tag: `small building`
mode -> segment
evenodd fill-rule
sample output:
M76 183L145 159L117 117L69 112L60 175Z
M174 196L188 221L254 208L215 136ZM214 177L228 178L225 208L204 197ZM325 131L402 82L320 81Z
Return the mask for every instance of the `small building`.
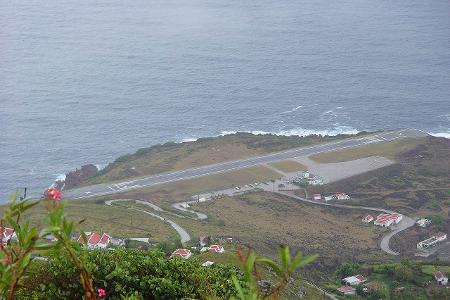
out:
M336 193L335 196L337 200L349 200L350 198L350 196L345 193Z
M177 249L171 254L170 258L177 257L184 258L182 259L187 259L191 257L192 255L191 251L187 249Z
M439 243L445 241L447 238L447 234L442 232L438 232L434 234L429 238L425 240L418 243L417 245L417 249L421 249L428 248L434 246Z
M207 261L203 263L202 266L205 267L209 267L215 264L213 261Z
M374 219L375 218L371 215L369 214L367 215L362 218L362 222L367 223L369 223L373 221Z
M434 237L440 242L447 240L447 234L443 232L438 232L432 235Z
M10 239L14 239L16 238L16 234L14 230L14 229L0 226L0 238L3 244L6 244Z
M417 221L416 222L417 225L421 227L425 228L431 224L432 222L431 220L424 218L422 218Z
M224 247L220 245L214 244L215 245L210 245L208 249L209 252L217 253L221 253L225 252Z
M82 244L85 244L88 248L89 249L104 249L107 247L111 240L111 238L108 234L104 233L101 235L95 232L86 232L86 241L81 234L78 238L77 241Z
M322 198L321 194L314 194L313 197L314 200L317 201L321 201L322 199Z
M358 274L353 276L347 277L343 279L342 280L344 284L352 286L358 285L367 281L365 277L362 275Z
M332 196L325 196L324 199L326 202L331 201L336 199L334 195L330 195Z
M356 289L350 286L343 286L337 289L337 291L342 295L356 295Z
M447 285L448 283L448 277L447 277L441 272L439 271L434 274L435 279L439 285Z

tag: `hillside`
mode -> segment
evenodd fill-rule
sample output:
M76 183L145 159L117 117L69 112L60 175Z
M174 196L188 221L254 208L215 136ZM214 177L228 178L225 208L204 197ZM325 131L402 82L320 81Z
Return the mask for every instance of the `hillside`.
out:
M68 189L79 186L113 181L123 179L174 171L237 159L299 147L303 147L347 138L354 135L321 136L313 135L304 137L294 136L281 136L269 134L259 135L248 133L237 133L223 136L199 139L193 142L175 143L168 143L140 149L133 154L128 154L120 157L98 172L91 171L94 166L88 165L75 171L68 173L66 177L65 188ZM361 132L356 136L363 136L368 132Z

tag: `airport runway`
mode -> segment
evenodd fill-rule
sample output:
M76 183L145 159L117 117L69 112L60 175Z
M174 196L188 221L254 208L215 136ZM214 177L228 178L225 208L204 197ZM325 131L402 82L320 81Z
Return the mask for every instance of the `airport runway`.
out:
M426 136L424 132L412 129L403 129L401 130L392 131L361 137L351 138L336 142L311 146L311 147L298 148L239 160L231 161L194 168L168 173L164 173L147 177L126 181L104 184L100 184L72 189L63 191L64 198L73 199L81 199L123 192L130 190L183 180L209 175L222 173L231 171L293 158L301 156L305 156L355 147L367 144L389 141L406 138L416 138Z

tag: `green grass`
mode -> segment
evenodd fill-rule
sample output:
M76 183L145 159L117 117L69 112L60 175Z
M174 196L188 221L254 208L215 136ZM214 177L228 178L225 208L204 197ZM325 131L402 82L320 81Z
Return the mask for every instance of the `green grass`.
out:
M423 273L434 276L434 273L440 271L447 275L450 274L450 266L443 266L427 265L423 265L421 269Z
M409 139L404 139L387 142L376 143L348 149L331 152L327 152L311 156L310 158L317 162L322 163L334 163L358 159L376 155L385 157L391 159L395 160L398 154L404 151L412 149L421 143L426 139L423 138L417 139L407 138Z
M283 161L275 162L270 164L270 165L279 170L286 173L290 173L294 172L303 171L307 170L307 167L300 163L295 161L289 160L285 160Z
M105 232L115 237L147 237L154 241L166 239L177 236L175 231L167 224L146 214L128 210L120 207L111 206L107 206L101 201L67 201L65 211L68 218L76 222L83 221L82 226L85 231L90 231ZM44 200L38 205L25 214L24 218L28 220L34 225L44 226L44 220L48 205ZM5 206L0 206L0 213L3 213Z

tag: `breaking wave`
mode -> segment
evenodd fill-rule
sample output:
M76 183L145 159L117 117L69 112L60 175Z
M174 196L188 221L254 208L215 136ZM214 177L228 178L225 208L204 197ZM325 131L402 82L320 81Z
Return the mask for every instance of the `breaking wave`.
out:
M438 133L428 133L431 135L437 137L441 137L445 138L450 139L450 133L448 132L440 132Z
M335 136L341 134L347 134L354 135L360 132L356 129L352 127L348 126L338 126L331 129L318 130L299 128L291 129L287 130L273 131L260 131L256 130L252 131L239 131L240 132L244 132L251 133L257 135L272 134L282 136L306 136L310 135ZM226 135L233 134L237 133L238 131L221 131L220 136Z

